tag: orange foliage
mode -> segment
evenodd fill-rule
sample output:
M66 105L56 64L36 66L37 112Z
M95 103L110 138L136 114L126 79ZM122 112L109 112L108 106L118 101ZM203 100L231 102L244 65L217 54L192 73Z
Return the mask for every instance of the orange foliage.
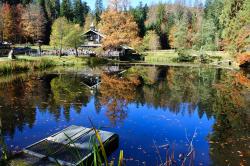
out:
M240 84L248 88L250 88L250 79L247 78L247 77L240 73L236 73L238 74L235 74L235 81Z
M250 34L250 27L249 25L244 27L239 31L238 37L237 35L236 43L238 50L244 49L244 47L249 47L250 45L249 41L246 40L249 38Z
M6 4L3 4L1 11L1 15L4 27L2 32L3 34L3 39L7 41L13 41L13 40L15 37L15 29L14 18L15 20L14 15L14 13L12 8L9 4L5 3Z
M169 36L169 44L171 48L172 48L176 47L174 46L175 40L174 34L176 33L177 29L177 28L178 27L174 26L170 29Z
M102 76L102 82L100 88L100 97L99 97L101 106L102 105L106 105L108 110L107 109L106 113L111 122L114 122L119 119L121 120L126 117L126 112L124 112L124 107L126 107L128 103L134 100L136 94L135 91L136 86L140 84L140 82L137 77L132 77L128 79L115 77L104 74Z
M234 88L228 88L225 83L218 83L220 84L215 84L214 87L220 92L221 96L226 96L228 97L228 101L230 101L236 106L239 108L244 106L245 104L244 99L243 99L241 94L238 89L233 87Z
M191 25L189 25L188 30L187 38L187 42L188 48L192 48L193 42L193 33L194 35L193 29Z
M242 74L244 73L235 73L231 75L233 79L229 81L230 80L224 81L222 82L214 85L217 90L219 91L222 96L228 96L230 100L228 101L232 101L233 104L239 108L242 107L244 107L246 103L245 102L244 98L242 95L242 90L248 88L250 88L250 81L247 77Z
M246 52L241 54L240 54L237 59L237 60L241 67L242 66L247 65L248 64L249 66L250 62L250 52Z
M104 49L109 49L116 48L122 45L126 45L133 46L139 42L138 31L138 27L132 16L128 13L122 12L120 12L116 10L108 10L102 14L101 18L101 32L105 34L106 36L103 41L103 45Z

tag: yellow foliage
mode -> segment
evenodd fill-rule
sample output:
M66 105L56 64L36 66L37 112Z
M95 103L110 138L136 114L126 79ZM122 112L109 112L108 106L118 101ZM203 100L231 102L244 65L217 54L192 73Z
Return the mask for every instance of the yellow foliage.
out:
M129 13L121 12L114 10L108 10L102 14L101 19L100 28L102 33L106 35L106 36L103 40L103 45L104 49L107 49L116 48L122 45L126 45L133 46L141 40L138 36L138 27L132 16Z
M170 29L169 36L169 44L171 48L174 48L175 39L174 35L177 30L176 26L174 26Z

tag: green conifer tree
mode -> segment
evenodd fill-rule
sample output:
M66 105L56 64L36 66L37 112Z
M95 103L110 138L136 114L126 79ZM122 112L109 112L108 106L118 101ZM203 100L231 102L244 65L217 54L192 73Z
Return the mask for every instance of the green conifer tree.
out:
M60 8L60 13L61 17L65 17L68 19L66 20L73 21L73 18L72 5L70 0L62 0L62 2Z
M73 21L81 26L83 26L84 18L84 13L83 9L84 11L83 5L81 1L82 0L74 0L74 10L73 8L74 19Z
M103 1L101 0L96 0L95 5L95 17L96 23L99 23L101 19L101 15L104 9L103 8Z

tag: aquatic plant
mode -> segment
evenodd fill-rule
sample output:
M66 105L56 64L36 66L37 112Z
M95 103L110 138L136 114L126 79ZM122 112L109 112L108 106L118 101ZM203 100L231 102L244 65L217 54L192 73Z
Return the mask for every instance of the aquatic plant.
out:
M90 157L91 161L88 161L88 160L79 164L79 166L85 166L90 164L93 166L100 166L104 164L106 166L114 166L114 161L108 162L107 155L105 148L105 144L110 144L107 142L104 144L102 141L101 136L99 133L98 128L97 130L89 117L89 120L92 126L92 131L94 131L94 135L92 136L91 137L89 141L90 148L92 152L92 157ZM69 142L66 146L67 150L69 150L76 160L81 161L81 160L83 157L81 153L78 149L74 142L68 135L64 133L67 138L69 141ZM120 151L120 154L118 162L118 166L122 166L123 164L123 151ZM59 161L56 161L56 164L59 166L61 165Z
M8 161L8 156L7 147L5 143L3 135L2 135L0 131L0 145L1 149L0 147L1 152L0 157L0 165L6 165Z
M0 64L0 75L6 75L14 73L19 73L28 71L41 70L47 69L54 66L68 66L83 65L87 63L87 58L77 57L62 57L62 58L50 56L38 57L19 56L16 60L10 61L11 60L1 61ZM99 60L98 63L100 62Z
M11 62L1 62L0 65L0 74L10 74L15 72L17 73L22 71L23 72L28 71L29 69L29 63L25 62L18 62L18 63L15 61Z
M37 61L12 61L4 62L0 63L0 74L5 75L11 74L14 73L18 73L25 72L31 70L43 70L45 69L57 65L54 62L47 59L41 59Z
M174 143L171 149L168 143L167 145L160 146L166 148L166 158L164 162L161 156L159 149L156 144L156 141L153 140L154 146L158 159L160 162L159 166L185 166L188 161L189 163L189 165L194 165L195 151L194 145L193 144L194 140L196 137L197 133L197 129L195 129L193 136L189 139L186 131L186 139L188 143L188 151L185 153L180 153L178 156L178 158L175 157L175 145Z

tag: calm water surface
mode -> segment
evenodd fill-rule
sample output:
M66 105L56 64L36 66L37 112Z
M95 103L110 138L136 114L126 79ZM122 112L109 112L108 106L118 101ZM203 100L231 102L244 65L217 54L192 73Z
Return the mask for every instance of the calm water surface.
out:
M250 80L248 72L208 68L176 67L126 67L127 71L122 77L134 78L135 74L140 81L140 85L106 76L101 80L102 82L98 88L91 90L86 86L96 82L91 79L98 77L102 71L117 71L123 68L118 66L108 67L103 67L76 69L67 69L5 77L0 77L0 120L5 141L11 150L19 150L24 147L48 136L70 125L82 125L90 128L89 117L98 128L117 133L120 137L119 148L110 156L110 160L118 158L120 149L124 150L127 165L158 165L166 160L166 148L169 144L170 151L175 153L177 163L179 153L187 153L188 149L187 136L190 140L196 131L194 140L195 154L194 165L250 165Z

